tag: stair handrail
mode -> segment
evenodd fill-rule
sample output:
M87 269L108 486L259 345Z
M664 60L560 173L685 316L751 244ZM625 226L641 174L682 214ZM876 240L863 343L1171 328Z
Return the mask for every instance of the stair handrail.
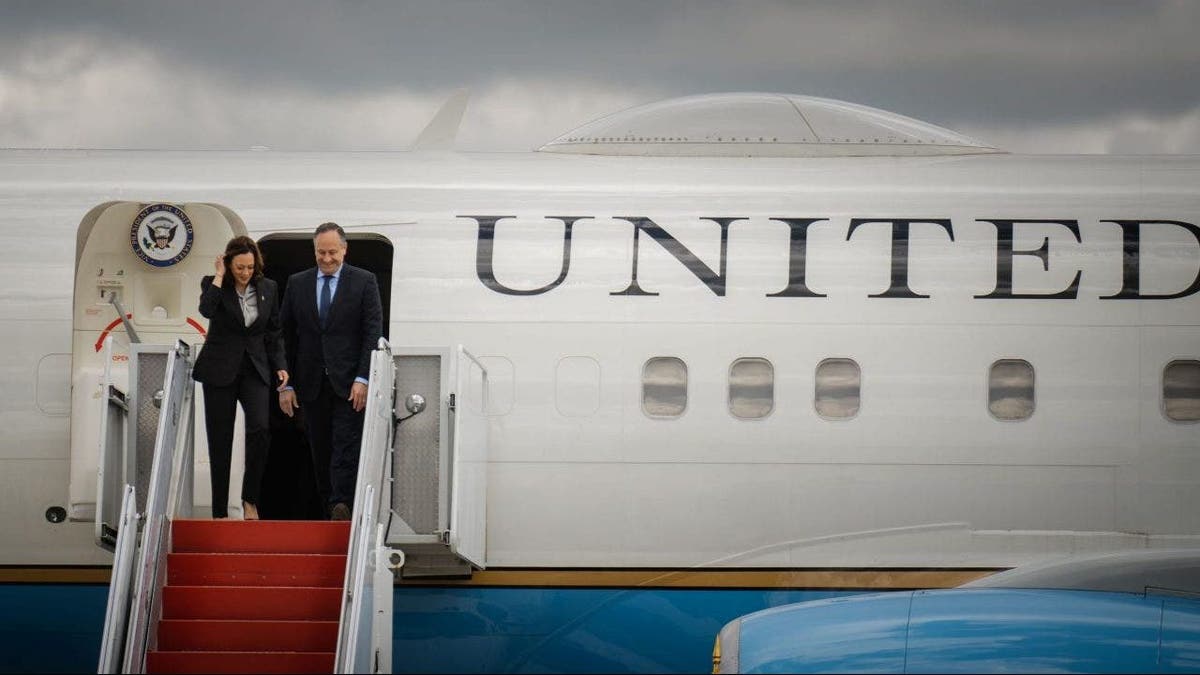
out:
M353 592L346 593L339 633L339 645L338 658L335 662L335 673L360 673L375 672L371 667L371 634L369 627L373 612L373 594L368 591L367 583L372 574L372 550L375 516L371 509L365 509L361 519L354 523L355 562L352 581L347 585ZM368 485L365 498L375 498L375 485ZM363 624L368 625L368 631L363 631ZM344 635L345 642L340 641Z
M122 662L123 651L127 636L135 555L138 538L136 489L131 485L125 483L115 546L114 559L105 616L98 667L98 674L119 673Z
M193 440L194 385L191 380L191 347L180 339L168 354L163 390L141 537L135 569L136 575L128 622L129 628L124 652L122 673L144 673L146 652L153 647L154 635L149 629L161 616L160 598L166 572L165 557L169 543L170 519L185 489L182 485L185 476L190 477L190 467L180 468L182 456L189 456Z
M374 567L376 541L375 530L381 514L389 512L391 496L391 454L394 431L395 366L390 345L386 339L380 337L376 351L372 352L353 513L347 556L334 673L375 672L379 663L371 646L376 631L366 631L368 649L362 644L364 616L370 622L387 619L391 617L377 617L374 608Z

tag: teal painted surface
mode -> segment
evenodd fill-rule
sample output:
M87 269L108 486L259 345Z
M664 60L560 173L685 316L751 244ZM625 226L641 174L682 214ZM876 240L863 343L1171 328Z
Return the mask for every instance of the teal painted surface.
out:
M650 590L530 588L442 588L416 587L395 590L393 670L398 673L619 672L708 673L713 638L725 622L742 614L794 602L844 595L840 592L736 590ZM107 598L106 585L0 585L0 673L95 672Z
M96 672L108 590L106 585L14 585L0 585L0 654L0 673Z
M742 614L796 602L840 596L847 592L664 589L446 588L413 587L397 589L394 602L393 672L402 673L458 672L475 673L603 672L710 673L713 639L726 622Z

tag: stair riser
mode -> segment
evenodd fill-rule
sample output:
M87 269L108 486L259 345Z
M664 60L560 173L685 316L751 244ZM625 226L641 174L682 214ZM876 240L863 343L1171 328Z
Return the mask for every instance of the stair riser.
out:
M176 586L271 586L342 587L346 561L345 555L255 554L227 554L171 553L168 559L168 584Z
M197 587L167 586L163 591L162 619L282 620L338 620L340 612L342 588L305 588Z
M172 524L172 552L224 553L307 553L346 554L349 540L349 523L326 521L245 521L223 520L175 520Z
M147 673L333 673L335 653L257 653L235 652L149 652L147 656Z
M271 621L221 621L165 620L159 624L158 649L162 651L235 651L258 652L317 652L332 651L336 649L338 625L336 621L291 621L287 622Z

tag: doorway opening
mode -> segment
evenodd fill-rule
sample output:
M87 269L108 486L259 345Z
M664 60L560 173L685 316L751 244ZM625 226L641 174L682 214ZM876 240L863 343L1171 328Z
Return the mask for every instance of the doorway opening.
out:
M319 520L327 518L326 505L322 504L318 495L310 448L307 440L303 406L292 419L284 415L277 405L271 405L271 436L270 450L261 488L259 510L260 518L280 520ZM281 298L291 275L315 266L312 233L267 234L258 241L265 262L264 275L278 284ZM347 263L374 273L377 279L381 299L384 337L389 338L391 284L394 246L386 237L375 233L347 233Z
M268 234L257 241L265 262L264 275L277 283L281 298L286 289L288 279L292 274L314 267L315 261L312 235L307 233L289 234ZM383 337L389 338L390 307L393 255L394 247L386 237L373 233L348 233L346 263L375 273L380 291L383 316Z

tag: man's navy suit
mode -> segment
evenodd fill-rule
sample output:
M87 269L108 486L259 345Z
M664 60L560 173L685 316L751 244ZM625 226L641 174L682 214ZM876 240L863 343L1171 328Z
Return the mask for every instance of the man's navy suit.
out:
M320 274L316 267L292 275L289 279L281 309L281 320L291 378L306 424L320 496L328 506L343 503L349 506L353 503L364 411L355 412L348 398L356 378L368 379L371 354L382 335L382 309L376 277L371 272L343 263L324 324L318 317L318 287Z

